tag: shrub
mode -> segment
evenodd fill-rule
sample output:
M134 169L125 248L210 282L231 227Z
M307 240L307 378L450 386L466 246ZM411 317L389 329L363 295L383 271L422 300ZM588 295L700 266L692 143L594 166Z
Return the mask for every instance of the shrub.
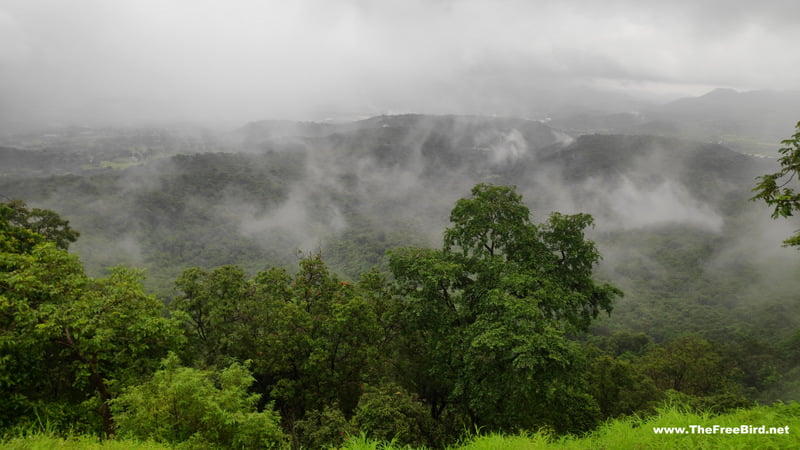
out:
M437 435L435 424L431 418L428 410L417 398L396 385L392 384L388 384L375 388L367 388L366 392L361 396L354 416L352 420L356 428L365 433L368 438L387 441L392 441L400 445L413 445L417 446L431 443Z
M164 368L156 372L149 382L126 389L112 404L116 420L118 435L192 447L215 448L278 448L286 446L287 440L279 425L279 415L270 409L259 413L255 408L260 396L246 392L253 380L247 368L237 362L220 371L205 371L180 366L177 355L171 354L162 363Z
M304 419L297 422L296 429L298 440L303 448L314 449L328 448L330 447L337 448L343 444L348 436L353 434L353 428L339 408L333 407L325 407L322 411L316 410L307 413Z

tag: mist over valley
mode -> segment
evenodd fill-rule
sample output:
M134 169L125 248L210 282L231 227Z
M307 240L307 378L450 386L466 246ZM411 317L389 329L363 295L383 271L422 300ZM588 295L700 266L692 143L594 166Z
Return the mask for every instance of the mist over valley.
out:
M553 212L592 214L597 220L591 234L604 258L597 269L599 276L625 288L611 318L601 321L598 329L628 329L666 339L688 330L720 339L732 319L747 328L767 326L750 321L754 311L777 311L785 326L768 328L775 339L787 338L800 320L794 298L799 286L794 274L800 265L795 251L779 245L793 231L791 221L773 221L765 207L749 201L755 177L776 169L774 158L756 157L759 147L732 149L720 143L716 129L706 129L703 141L693 139L697 132L650 135L623 128L557 129L571 119L544 121L501 117L405 114L344 122L259 121L225 131L193 126L133 128L65 127L6 136L1 151L0 191L7 198L23 198L33 206L58 210L83 236L73 247L93 274L102 275L111 265L126 264L148 269L146 284L167 301L173 296L172 282L185 268L242 265L252 273L274 265L292 267L299 255L320 252L333 270L350 279L374 266L385 270L385 250L410 245L435 246L448 222L450 206L479 182L516 186L539 221ZM653 310L646 318L635 312L644 305ZM769 129L749 135L765 139ZM650 130L646 122L639 118L641 129ZM702 104L702 98L681 102ZM685 116L672 115L676 124ZM756 95L737 94L742 100Z

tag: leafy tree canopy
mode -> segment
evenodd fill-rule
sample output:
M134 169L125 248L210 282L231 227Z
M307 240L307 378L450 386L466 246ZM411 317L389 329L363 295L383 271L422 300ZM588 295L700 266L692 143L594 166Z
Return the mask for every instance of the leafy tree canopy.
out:
M69 226L69 221L61 218L55 211L27 207L26 203L20 200L13 200L6 202L0 203L0 235L2 239L1 250L19 252L31 249L34 244L39 243L42 238L52 242L60 249L67 250L70 243L75 242L79 236L78 232Z
M453 225L445 231L442 250L407 248L390 252L390 265L401 292L407 296L405 337L425 362L415 367L419 372L412 375L417 391L431 404L435 416L453 408L475 425L499 429L546 425L559 429L579 430L590 426L598 411L575 375L579 363L578 350L568 335L586 330L592 320L602 311L611 312L613 298L622 293L615 287L592 280L592 269L600 257L592 241L585 239L584 229L592 224L592 217L585 214L565 215L554 212L544 224L532 224L529 210L512 187L479 184L473 188L471 197L457 201L450 218Z
M10 401L0 403L0 427L34 414L37 405L62 403L71 411L88 406L98 412L102 423L82 423L89 428L101 429L107 434L113 434L115 424L108 405L121 386L135 381L155 368L156 362L171 347L177 346L181 338L176 322L164 317L164 305L153 296L146 295L141 284L142 273L129 269L115 268L107 279L93 279L87 276L78 258L64 249L78 236L54 211L28 210L22 202L12 202L0 205L0 296L0 395ZM57 423L73 420L66 416L52 417L45 415L46 419Z
M326 407L336 405L346 414L351 414L358 404L363 384L383 370L391 337L384 321L389 320L389 305L382 293L386 282L375 272L365 274L358 284L340 280L328 270L319 254L300 260L300 270L293 276L283 269L272 268L248 278L240 267L225 266L209 271L196 268L187 269L175 283L181 294L173 303L173 314L182 322L189 340L186 356L195 357L195 365L220 367L232 360L251 360L257 389L264 394L263 400L273 400L287 423L299 420L309 411L323 412Z
M800 178L800 121L796 126L796 133L790 138L782 141L783 146L779 151L782 156L778 160L781 166L779 171L758 177L759 182L753 190L756 194L750 200L762 200L774 208L772 214L773 218L793 216L794 212L800 212L800 191L791 186L797 183ZM789 246L800 246L800 229L795 235L785 240L784 243Z
M258 449L287 448L287 438L280 429L278 415L269 408L259 413L255 407L260 396L247 391L254 380L247 368L237 362L224 369L216 371L207 371L181 366L178 357L172 352L162 362L162 369L155 372L151 380L125 390L112 404L119 422L119 435L195 448Z

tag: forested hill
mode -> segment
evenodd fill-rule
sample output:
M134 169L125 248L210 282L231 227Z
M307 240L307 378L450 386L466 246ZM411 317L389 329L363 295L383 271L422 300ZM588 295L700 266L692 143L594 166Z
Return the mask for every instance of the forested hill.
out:
M723 180L727 182L751 182L753 176L770 165L766 161L752 158L715 143L702 143L672 138L643 135L611 135L594 134L581 136L570 145L547 156L545 160L563 167L565 175L572 180L578 180L592 176L608 176L610 172L625 173L633 173L660 174L664 176L677 175L686 181L694 175L704 174L708 178ZM650 161L651 157L659 159ZM684 167L685 171L677 170Z
M613 183L623 179L630 182L639 191L647 192L661 185L670 184L684 188L697 200L707 201L711 209L719 208L742 209L741 199L751 187L754 177L774 168L774 160L747 156L715 143L702 143L673 138L638 135L582 135L572 144L544 157L539 163L559 171L565 181L578 184L591 180Z
M446 222L450 205L476 183L486 181L517 186L539 215L553 210L590 212L598 218L598 229L606 231L667 224L712 225L716 231L752 206L747 201L752 178L768 170L771 162L745 156L718 145L650 136L586 135L575 138L539 122L512 118L405 115L376 117L351 123L254 122L228 134L183 128L155 130L72 129L20 136L0 149L0 194L62 212L85 236L75 247L93 272L121 262L153 268L151 279L162 277L162 293L182 267L238 263L255 270L266 265L292 263L297 250L322 250L334 267L351 276L381 261L384 250L398 244L436 242ZM657 211L659 205L678 208L671 212ZM627 210L641 203L642 210Z
M252 122L230 134L248 144L259 144L272 138L299 137L322 137L339 134L356 133L360 131L387 128L398 128L418 133L434 132L458 140L467 145L485 142L492 134L514 130L524 135L530 144L536 147L545 146L555 141L554 130L538 121L515 118L499 117L445 115L441 116L414 114L377 116L352 122L338 123L332 122L321 123L309 122L273 121Z
M739 92L729 89L716 89L702 96L682 98L665 104L644 107L634 112L607 114L580 113L555 118L551 123L555 127L580 133L615 133L645 135L659 135L719 143L741 152L775 156L782 140L791 135L793 127L800 115L800 92L759 91Z
M372 265L379 264L386 248L413 242L431 242L439 237L450 205L477 181L502 176L516 163L533 158L541 150L552 146L567 136L538 122L516 119L449 116L404 115L379 117L346 124L276 122L256 122L226 134L188 128L142 129L68 129L18 136L0 154L8 164L0 167L2 195L59 210L83 231L85 238L75 246L93 272L122 261L154 269L149 280L165 293L182 267L240 263L253 270L269 265L293 263L298 250L322 249L337 268L352 276Z
M240 143L244 151L269 152L304 151L316 155L326 155L335 159L331 163L336 166L370 163L381 169L396 169L411 170L434 178L447 179L440 171L468 170L472 174L489 171L505 164L514 163L523 158L535 157L544 149L571 139L563 133L536 121L508 118L464 116L431 116L410 114L397 116L381 116L346 124L328 124L292 123L268 121L249 124L233 135L241 139Z

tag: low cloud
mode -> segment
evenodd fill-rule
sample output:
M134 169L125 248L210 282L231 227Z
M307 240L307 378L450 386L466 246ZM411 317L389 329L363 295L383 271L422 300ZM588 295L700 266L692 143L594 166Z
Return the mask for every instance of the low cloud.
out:
M265 247L276 246L280 248L294 247L295 249L308 252L317 250L322 246L325 238L347 229L347 222L343 213L332 204L327 202L328 198L310 192L297 183L283 203L272 209L263 212L249 204L242 204L231 208L237 211L240 223L240 231L245 237L253 238L258 242L262 242Z
M673 224L686 225L710 231L719 232L723 227L724 219L712 206L699 201L683 186L673 181L665 181L653 186L637 186L629 177L622 177L617 185L612 188L603 191L601 205L596 208L601 216L610 224L623 230ZM591 180L587 185L592 186Z
M698 94L713 87L800 89L795 73L800 57L786 46L800 38L800 31L789 18L800 15L796 1L771 4L685 1L658 3L621 0L610 2L548 2L464 0L384 2L303 0L292 2L153 0L109 2L94 0L72 2L8 0L0 8L0 63L2 70L0 123L17 120L81 122L190 120L240 122L262 118L316 119L393 112L456 113L531 115L581 103L597 108L622 107L625 101L598 93L612 91L655 97Z

